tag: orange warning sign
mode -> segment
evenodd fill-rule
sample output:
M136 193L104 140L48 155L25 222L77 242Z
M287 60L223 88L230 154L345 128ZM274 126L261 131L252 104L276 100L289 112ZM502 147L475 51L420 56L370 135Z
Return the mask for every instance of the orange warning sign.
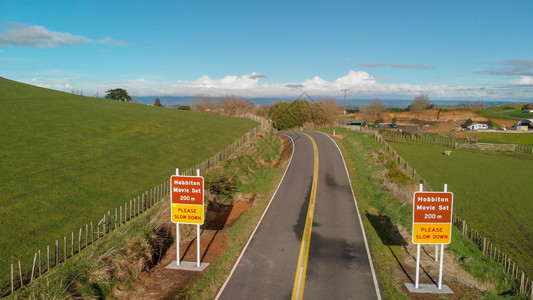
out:
M451 223L414 223L413 226L413 243L418 244L449 244L451 241Z
M204 224L204 206L202 205L173 204L172 205L172 212L171 214L172 218L172 222L176 223L199 224Z

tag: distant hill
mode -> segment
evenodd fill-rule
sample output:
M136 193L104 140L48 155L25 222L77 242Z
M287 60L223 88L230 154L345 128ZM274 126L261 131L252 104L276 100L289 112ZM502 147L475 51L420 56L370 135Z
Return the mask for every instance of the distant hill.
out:
M24 266L31 265L36 250L46 251L46 245L53 245L54 241L70 235L91 222L96 224L103 214L128 201L145 191L169 179L176 168L185 169L217 153L258 124L248 119L235 118L101 99L90 98L33 86L0 78L0 237L0 265L7 266L20 258ZM0 285L7 277L9 272L0 271Z

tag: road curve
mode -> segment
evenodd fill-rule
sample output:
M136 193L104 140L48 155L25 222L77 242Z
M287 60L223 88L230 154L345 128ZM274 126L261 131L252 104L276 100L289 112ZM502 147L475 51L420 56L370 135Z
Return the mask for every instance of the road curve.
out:
M292 132L284 133L293 140L293 156L280 185L261 221L229 277L217 295L218 299L380 299L379 290L369 259L361 223L342 156L335 143L325 134L314 132ZM305 230L310 230L309 235L304 237Z

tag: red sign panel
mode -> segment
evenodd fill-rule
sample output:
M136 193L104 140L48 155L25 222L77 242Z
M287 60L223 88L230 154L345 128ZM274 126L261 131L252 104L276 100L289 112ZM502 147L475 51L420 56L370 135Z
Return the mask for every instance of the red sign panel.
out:
M453 193L449 192L415 192L413 202L413 213L414 217L413 219L415 223L451 223L452 219Z
M204 178L197 176L179 176L171 176L171 203L176 204L185 204L200 205L204 205Z

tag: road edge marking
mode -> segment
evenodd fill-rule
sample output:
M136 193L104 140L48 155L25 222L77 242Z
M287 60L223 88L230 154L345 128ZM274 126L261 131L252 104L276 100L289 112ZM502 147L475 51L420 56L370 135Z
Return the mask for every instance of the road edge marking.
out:
M279 189L291 164L292 164L292 160L294 155L294 140L288 135L283 133L281 134L287 136L291 141L292 145L292 151L289 163L288 163L283 175L279 182L277 187L271 198L260 219L255 228L251 234L247 242L243 248L241 252L224 283L220 288L216 296L215 295L215 300L218 300L232 276L235 270L255 234L257 230L268 210L272 202L276 196Z
M303 299L305 284L305 280L310 247L315 206L316 206L316 197L318 184L319 162L319 157L318 148L315 140L307 133L301 133L308 137L312 143L313 147L314 157L313 179L309 204L303 233L298 262L291 299Z
M341 150L336 141L327 134L323 132L315 131L316 132L323 134L333 141L337 148L342 159L345 169L346 174L350 184L350 187L354 202L356 210L358 215L366 250L373 279L376 292L377 299L382 299L379 287L379 281L378 283L376 272L373 265L373 261L366 235L366 231L360 214L356 198L353 189L351 180L345 161L344 157Z

